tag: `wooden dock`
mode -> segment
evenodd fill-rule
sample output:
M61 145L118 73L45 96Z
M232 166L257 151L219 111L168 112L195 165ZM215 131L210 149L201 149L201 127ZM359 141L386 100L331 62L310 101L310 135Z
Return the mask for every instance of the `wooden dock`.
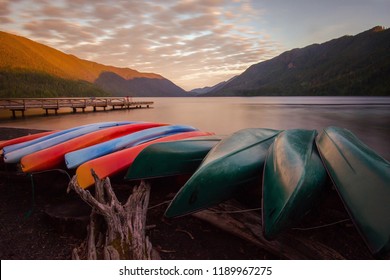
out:
M151 101L133 101L133 98L129 97L77 97L71 97L67 98L4 98L0 99L0 109L8 110L12 111L13 118L16 118L16 112L21 112L22 116L25 117L25 111L29 109L38 108L44 109L47 116L51 110L57 115L59 109L64 108L72 109L75 114L80 109L83 113L88 108L94 109L92 110L96 112L98 108L105 110L110 109L114 110L119 109L149 108L155 102Z

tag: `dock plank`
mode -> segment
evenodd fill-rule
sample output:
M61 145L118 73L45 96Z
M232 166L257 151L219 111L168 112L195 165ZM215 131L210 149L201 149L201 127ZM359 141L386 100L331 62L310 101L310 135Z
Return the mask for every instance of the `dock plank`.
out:
M12 111L13 117L16 117L15 111L22 111L24 117L24 111L31 109L35 109L40 108L46 111L46 115L48 114L48 110L55 110L55 114L60 108L66 108L73 109L73 113L77 111L77 109L82 109L83 113L87 108L91 108L94 112L99 107L105 110L110 107L112 110L117 109L123 109L148 108L155 103L152 101L133 101L133 99L128 97L70 97L68 98L4 98L0 99L0 109Z

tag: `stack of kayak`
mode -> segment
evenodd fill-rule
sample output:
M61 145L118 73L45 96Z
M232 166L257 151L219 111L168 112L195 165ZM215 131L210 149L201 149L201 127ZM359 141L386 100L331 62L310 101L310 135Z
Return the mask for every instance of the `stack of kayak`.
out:
M214 133L202 132L190 126L182 125L170 125L158 123L136 122L105 122L76 127L64 130L39 133L1 142L2 158L5 163L20 164L22 170L27 173L40 172L60 168L76 169L77 177L81 187L86 188L94 184L90 170L94 169L97 175L101 178L114 175L126 170L139 152L150 144L202 136L208 136Z
M261 196L263 235L269 239L276 238L279 234L300 221L320 199L329 177L333 182L347 210L370 250L375 254L390 250L390 164L365 145L348 130L330 126L317 135L317 130L293 129L284 131L262 128L253 128L243 129L225 137L218 136L208 132L202 132L190 126L155 123L131 122L109 122L82 126L61 131L55 131L37 134L1 142L0 147L3 151L3 160L7 163L20 163L23 172L36 172L58 168L75 169L77 181L80 187L87 188L94 184L91 169L101 178L124 173L127 180L138 180L181 175L186 174L191 176L177 193L166 210L165 216L174 217L186 215L212 206L236 196L237 192L248 186L255 186L263 192Z

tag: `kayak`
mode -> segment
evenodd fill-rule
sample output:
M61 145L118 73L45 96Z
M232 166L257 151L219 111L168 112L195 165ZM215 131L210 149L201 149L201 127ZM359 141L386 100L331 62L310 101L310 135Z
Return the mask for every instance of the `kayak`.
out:
M78 184L81 188L88 188L94 184L94 179L91 174L91 169L93 169L99 178L102 179L106 177L115 175L119 173L124 172L129 168L135 159L142 150L150 145L161 142L172 141L194 137L200 136L211 135L212 133L197 131L192 131L174 134L156 139L136 146L121 150L87 162L79 166L76 171L76 176Z
M203 159L207 154L216 144L220 142L222 138L217 136L211 135L213 136L199 137L176 141L159 143L154 144L147 147L138 155L129 169L125 177L127 180L136 180L150 178L165 177L186 174L193 174Z
M269 150L267 158L264 166L263 181L262 210L263 230L264 236L268 239L273 238L282 231L300 220L315 204L319 200L320 196L326 185L327 174L315 146L314 141L317 134L316 130L293 129L284 131L278 135Z
M106 128L121 125L129 124L132 122L108 122L104 123L100 123L88 125L81 127L77 129L72 129L66 130L36 139L31 141L34 143L9 152L4 153L4 159L5 163L19 163L22 158L27 155L47 148L69 140L82 135L88 134L88 133ZM24 142L24 144L29 142ZM20 145L19 143L15 145ZM7 147L12 147L11 145ZM7 148L6 146L3 150Z
M4 163L3 158L3 152L0 148L0 163ZM7 141L0 141L0 145L5 142Z
M58 132L59 131L45 131L47 132L43 132L31 134L24 136L15 138L8 140L0 141L0 150L7 146L13 145L29 141L45 136Z
M53 133L36 138L28 141L24 141L19 143L8 145L7 146L3 148L4 154L9 153L15 150L23 148L49 139L57 137L64 134L70 133L70 132L85 128L91 126L91 124L87 124L82 126L74 127L64 130L57 131Z
M34 172L52 169L64 165L64 155L69 152L91 146L100 143L135 132L145 129L163 125L164 124L152 123L133 123L130 124L107 128L74 138L70 140L37 152L24 156L21 160L21 167L24 172Z
M317 140L317 144L322 160L347 210L358 230L373 254L379 254L390 250L390 163L375 152L358 139L355 135L348 130L336 127L327 127L319 136Z
M180 125L172 125L168 126L164 126L151 128L147 129L127 135L102 143L98 144L82 149L72 152L65 154L65 163L69 169L78 167L80 165L90 160L112 153L116 151L140 144L155 139L172 134L183 132L193 131L197 129L190 126Z
M197 211L219 203L233 196L236 191L246 186L253 184L261 178L264 163L268 149L280 131L276 130L257 128L250 128L241 130L221 140L207 155L199 167L188 181L179 191L171 202L164 216L171 217L179 216Z

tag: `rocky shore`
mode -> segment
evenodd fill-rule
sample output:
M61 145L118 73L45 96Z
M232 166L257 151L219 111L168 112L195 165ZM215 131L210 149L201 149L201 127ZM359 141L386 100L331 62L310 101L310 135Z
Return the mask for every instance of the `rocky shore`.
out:
M67 193L66 190L71 174L57 171L37 174L31 176L19 172L17 166L0 164L0 188L2 192L0 199L0 259L55 260L71 259L72 248L78 247L85 237L90 208L74 193ZM147 233L153 245L159 253L162 259L277 259L281 257L271 253L197 218L190 216L173 219L167 219L162 217L168 202L182 184L176 177L152 182L152 187L147 222L148 228ZM339 252L342 256L348 259L374 259L354 227L336 196L331 189L326 200L310 213L301 226L314 229L306 231L295 230L295 234L303 236L309 240L317 240ZM39 131L27 129L0 128L0 141ZM112 178L112 183L119 197L127 198L130 193L131 186L119 178ZM328 223L345 220L346 221L323 228L316 229L313 225Z

